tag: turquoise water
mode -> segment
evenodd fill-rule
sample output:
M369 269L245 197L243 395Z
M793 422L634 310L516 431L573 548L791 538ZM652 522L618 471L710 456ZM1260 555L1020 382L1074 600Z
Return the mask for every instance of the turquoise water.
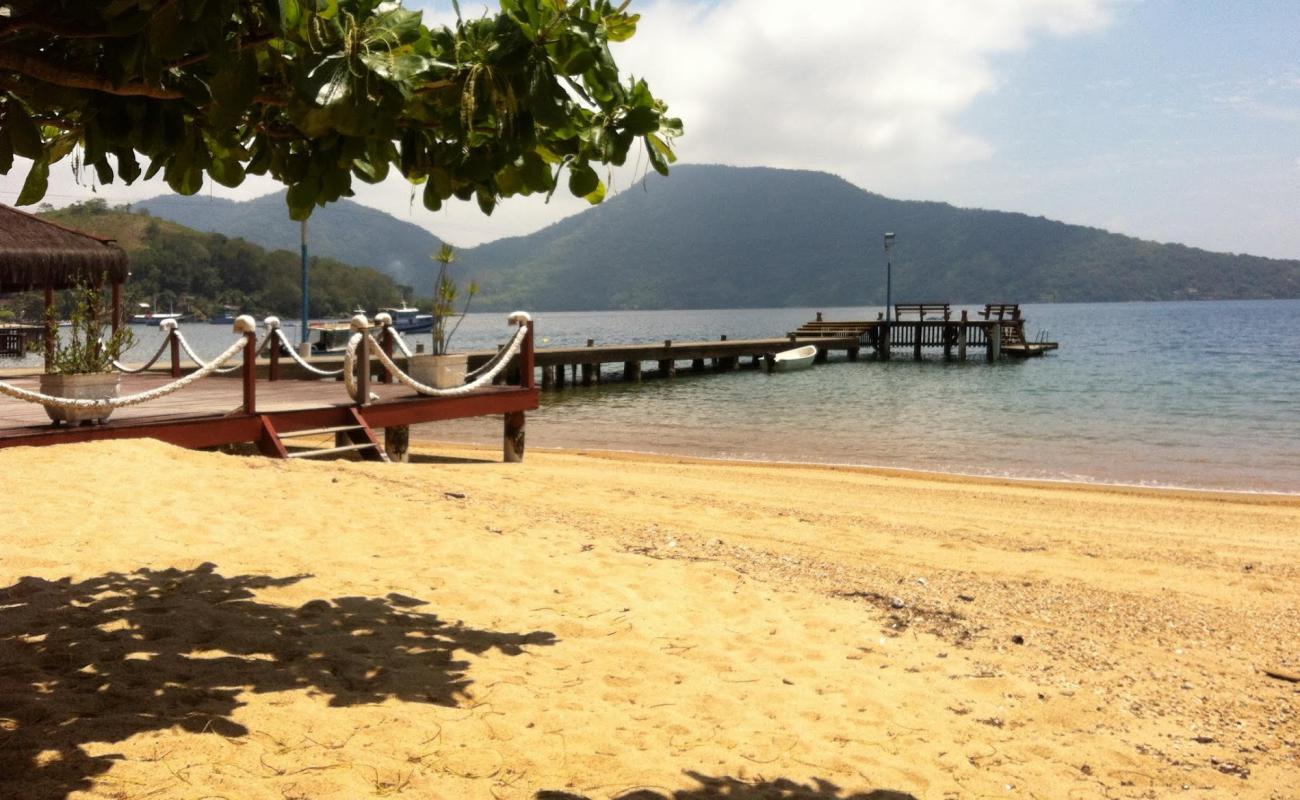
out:
M892 362L836 361L799 373L769 375L757 370L581 388L544 394L542 410L529 419L529 441L532 446L617 449L728 458L889 466L975 474L1112 483L1300 493L1300 301L1235 301L1229 302L1026 305L1027 333L1032 339L1041 329L1063 346L1045 358L1022 361L945 363L936 351L919 364L900 351ZM779 335L812 318L817 309L538 313L536 335L554 345L599 342L677 340ZM486 343L501 330L502 315L473 315L461 331L466 346ZM875 318L876 309L825 308L826 319ZM471 437L492 442L495 426ZM465 435L471 426L447 426L450 433Z
M544 393L542 409L529 417L529 444L534 447L597 448L729 458L887 466L975 474L1112 483L1300 493L1300 300L1176 303L1026 305L1027 335L1044 329L1062 348L1044 358L1024 361L944 363L937 352L918 364L900 350L893 361L836 361L799 373L768 375L760 371L696 375L683 371L677 378ZM537 313L538 346L581 345L590 337L602 343L778 336L812 318L817 308L680 311ZM455 341L456 349L488 347L506 338L505 314L468 315ZM423 436L499 442L499 419L428 425ZM212 356L234 339L227 326L191 325L183 327L200 354ZM874 318L878 309L822 308L827 319ZM134 358L148 357L159 341L158 332L141 328Z

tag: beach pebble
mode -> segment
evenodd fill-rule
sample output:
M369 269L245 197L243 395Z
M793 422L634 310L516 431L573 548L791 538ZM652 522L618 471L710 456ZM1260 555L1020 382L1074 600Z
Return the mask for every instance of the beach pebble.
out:
M975 598L974 596L966 594L959 594L958 599L965 602L974 602Z
M1022 645L1026 642L1022 635L1016 634L1011 637L1011 641L1015 644Z
M918 584L923 586L928 584L927 579L923 577L915 579Z
M906 604L904 600L898 597L891 597L890 601L890 606L895 609L900 609L905 608Z

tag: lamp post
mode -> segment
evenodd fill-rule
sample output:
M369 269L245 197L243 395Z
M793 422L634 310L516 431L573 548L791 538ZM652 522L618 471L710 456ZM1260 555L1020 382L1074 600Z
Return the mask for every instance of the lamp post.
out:
M301 307L301 322L300 343L307 343L309 339L309 286L308 235L307 220L301 220L300 236L301 248L301 286L302 290Z
M894 232L886 232L884 235L884 247L887 263L886 307L886 322L892 321L892 266L891 253L895 238Z

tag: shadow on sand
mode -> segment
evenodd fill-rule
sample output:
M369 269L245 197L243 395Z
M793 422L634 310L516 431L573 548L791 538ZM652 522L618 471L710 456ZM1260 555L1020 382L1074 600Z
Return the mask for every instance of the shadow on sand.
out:
M698 788L668 792L658 790L640 789L618 795L612 800L919 800L914 795L903 792L881 789L846 794L836 785L817 777L808 785L784 778L750 782L731 777L712 777L688 770L687 775L700 784ZM557 791L542 791L537 794L535 800L592 800L586 796Z
M243 694L307 689L327 696L332 707L374 703L387 699L452 706L469 683L467 661L452 659L453 652L521 654L525 646L555 644L550 632L510 633L474 629L440 620L435 614L416 610L426 602L392 593L384 598L352 597L314 600L298 608L256 601L255 592L296 583L311 576L222 576L211 563L192 570L139 570L130 574L110 573L79 582L28 577L0 590L0 797L59 798L91 786L93 777L108 770L119 756L87 754L84 744L119 742L139 733L173 728L238 737L249 732L231 720Z

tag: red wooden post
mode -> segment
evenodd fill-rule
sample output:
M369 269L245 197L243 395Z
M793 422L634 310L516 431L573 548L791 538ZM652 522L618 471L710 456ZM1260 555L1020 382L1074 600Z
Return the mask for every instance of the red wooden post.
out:
M112 304L111 321L111 330L114 335L118 333L123 323L122 306L122 282L113 282L111 300Z
M244 412L249 415L256 414L256 401L255 392L257 347L256 340L256 327L255 323L243 331L246 338L244 347L242 372L243 382ZM251 317L247 318L251 323Z
M381 348L386 355L391 359L393 356L395 344L395 334L391 327L391 323L386 323L383 327L381 342ZM380 379L382 383L389 384L393 382L393 375L387 366L382 366Z
M52 369L54 357L57 332L57 320L54 307L54 291L51 285L46 285L44 292L45 321L44 340L44 367L47 372Z
M268 377L269 381L274 382L279 380L280 376L280 354L281 344L278 336L275 332L279 330L279 319L272 318L267 320L268 334L268 338L270 341L270 347Z
M171 375L174 379L180 377L181 372L180 363L180 350L179 333L173 325L169 330L170 361L171 363Z

